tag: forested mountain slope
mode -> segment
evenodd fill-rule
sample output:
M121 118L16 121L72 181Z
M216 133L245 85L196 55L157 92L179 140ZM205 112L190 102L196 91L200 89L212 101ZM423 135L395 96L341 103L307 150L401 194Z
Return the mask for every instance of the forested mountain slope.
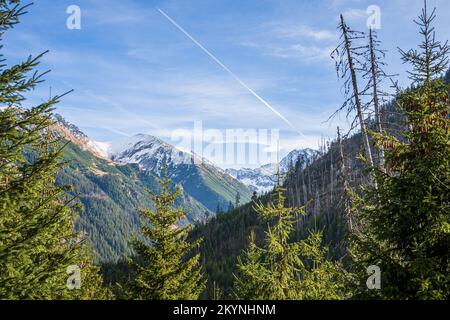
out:
M110 143L107 151L107 156L116 162L125 163L134 163L138 164L140 169L150 172L158 176L166 174L173 179L173 182L179 184L184 190L187 193L205 206L210 212L214 212L218 206L226 208L230 201L234 203L238 193L242 203L249 202L251 195L251 191L242 183L225 172L221 169L194 154L184 152L154 136L142 134L139 134L132 137L123 139L117 142Z
M242 204L250 199L250 190L230 176L209 164L175 163L171 157L174 148L151 136L139 137L139 141L126 150L129 155L133 152L140 152L143 157L129 163L122 157L116 161L109 160L101 148L74 125L57 116L54 128L68 143L64 151L64 158L68 163L67 167L59 174L57 183L63 185L72 185L73 189L71 193L78 196L79 202L83 205L83 209L77 221L77 228L85 232L93 247L97 261L114 261L124 255L130 254L128 242L131 236L137 232L139 225L137 210L152 205L148 199L147 189L158 191L156 180L162 169L161 157L168 157L168 174L173 180L174 185L182 188L182 197L177 204L188 210L187 222L195 224L204 219L206 215L213 214L218 204L225 207L230 201L234 203L237 192L241 197ZM159 153L155 155L147 153L150 141L157 142L161 148ZM159 164L153 167L148 164Z
M124 254L130 254L128 241L132 235L137 232L139 225L137 210L146 206L151 206L147 196L147 189L157 190L156 177L149 172L140 170L136 164L119 164L96 157L89 152L83 150L75 144L70 142L63 153L69 165L59 174L57 183L63 185L73 185L72 194L77 195L83 208L76 223L77 228L86 233L87 237L92 243L97 261L104 261L116 260ZM179 204L191 210L187 218L192 223L202 219L206 208L200 203L185 193Z
M305 215L297 217L297 223L294 235L295 240L305 239L307 235L307 229L324 230L324 240L330 247L330 256L336 259L345 259L345 248L346 220L342 213L342 204L340 200L340 194L342 190L339 180L339 161L336 144L332 144L328 151L313 159L299 159L294 169L287 174L285 184L287 200L287 205L296 207L305 206ZM214 286L219 287L223 294L229 293L233 283L233 271L235 273L236 259L248 245L250 233L254 230L257 243L261 243L266 229L266 223L259 218L253 208L254 204L250 203L225 213L221 213L211 219L205 224L199 224L191 233L192 238L204 237L200 250L209 281L205 297L209 298L213 297ZM361 170L362 164L358 158L361 135L358 134L345 141L344 146L348 158L352 164L351 174L352 178L352 184L356 187L365 179ZM274 196L270 193L255 200L258 202L266 203Z
M305 207L305 214L298 217L294 236L295 240L305 239L308 235L308 230L322 230L324 234L324 242L330 247L329 255L334 259L340 260L346 263L347 259L346 240L347 218L344 213L342 164L344 164L347 172L346 178L352 188L356 192L367 183L366 165L359 157L363 154L362 145L362 138L359 132L343 139L339 144L338 140L327 142L315 156L311 157L298 156L295 166L284 176L284 183L286 199L286 205L290 207ZM262 241L267 224L259 219L253 208L254 204L250 203L228 212L219 214L208 221L197 226L191 233L192 238L204 237L200 250L204 266L209 280L205 297L210 298L214 296L214 288L219 288L222 294L228 294L233 284L233 272L235 272L237 258L247 246L250 233L254 230L257 243ZM394 100L383 107L383 121L386 125L385 130L394 134L404 126L404 117L396 111ZM274 196L270 193L253 200L265 203ZM368 127L374 127L374 123L370 122ZM372 152L377 155L374 147ZM375 162L379 161L375 155ZM342 158L340 152L342 146Z

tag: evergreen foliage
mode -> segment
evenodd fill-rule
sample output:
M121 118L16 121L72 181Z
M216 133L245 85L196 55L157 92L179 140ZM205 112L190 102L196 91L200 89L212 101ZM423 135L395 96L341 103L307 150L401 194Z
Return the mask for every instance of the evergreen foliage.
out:
M435 38L432 22L435 18L435 12L429 13L425 4L425 8L417 21L423 40L418 50L401 51L404 62L411 64L410 77L415 84L414 88L400 92L397 100L398 108L404 112L407 118L408 130L404 131L402 139L384 134L375 134L376 145L385 147L388 174L376 170L372 173L378 182L379 189L366 191L360 198L356 209L361 226L361 230L353 235L352 252L356 265L361 268L361 275L369 265L378 265L382 273L382 289L372 292L362 287L360 294L364 296L374 296L387 299L448 299L450 291L450 214L449 197L450 175L449 86L444 83L442 76L448 65L449 46L438 42Z
M236 277L234 294L241 299L275 300L298 299L340 299L344 293L345 288L343 278L346 274L338 264L326 260L327 249L322 246L322 236L320 232L312 232L307 239L299 242L289 241L294 229L295 217L302 209L286 207L283 191L278 182L275 202L268 205L256 204L256 210L260 216L270 223L266 232L266 242L264 247L259 247L255 244L254 235L252 235L249 248L246 252L244 259L239 258L237 263L238 273Z
M60 160L63 146L52 134L52 109L62 96L55 97L46 102L28 109L21 108L25 100L24 93L34 89L42 80L43 73L36 72L28 76L37 66L43 54L36 57L29 57L26 61L8 68L3 59L0 68L0 250L0 299L63 299L106 298L109 294L101 288L101 278L92 265L88 254L83 249L81 236L75 233L73 223L75 215L74 199L67 196L68 186L55 186L56 175L65 164ZM19 22L19 17L25 13L27 6L21 6L19 1L0 1L0 36ZM90 279L78 290L70 291L67 287L67 266L78 265L85 280Z
M132 245L136 255L133 259L128 259L133 272L133 279L131 283L131 296L138 299L159 300L197 299L204 289L205 283L199 262L199 254L190 255L194 249L198 247L201 239L191 242L186 241L189 226L181 227L176 223L185 218L185 212L181 207L173 208L174 202L180 195L180 188L171 191L171 179L159 179L161 190L159 195L149 190L150 198L155 205L155 210L148 209L139 211L142 218L141 227L141 234L145 240L133 239Z
M446 73L445 79L445 83L448 84L450 84L450 68Z

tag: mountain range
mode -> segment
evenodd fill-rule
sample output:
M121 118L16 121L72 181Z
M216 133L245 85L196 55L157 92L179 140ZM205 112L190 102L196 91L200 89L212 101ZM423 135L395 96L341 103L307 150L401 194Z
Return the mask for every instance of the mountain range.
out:
M247 168L237 169L226 169L225 172L240 181L252 190L257 192L259 194L270 192L276 185L275 175L278 169L276 164L270 163L254 169ZM300 149L298 150L293 150L281 160L279 166L280 174L284 175L295 166L298 159L311 159L318 155L318 151L310 149ZM306 163L308 161L302 161L302 163Z
M249 202L252 193L250 189L212 164L200 161L155 137L144 135L139 135L113 143L104 144L93 141L74 125L69 123L60 116L56 116L54 130L68 143L64 151L64 159L69 164L59 173L57 184L73 186L72 194L77 196L83 208L76 222L77 229L87 234L94 249L96 259L100 261L110 261L130 252L128 240L139 228L138 210L153 205L148 197L148 189L158 191L157 179L166 171L165 175L171 178L174 184L182 190L182 196L177 203L188 211L186 222L194 224L205 219L207 215L214 214L218 206L226 208L230 202L234 202L239 192L242 203Z
M195 224L204 220L209 216L229 208L230 204L234 204L239 193L240 205L249 202L254 190L260 193L270 191L274 186L273 174L276 170L276 164L268 164L256 169L224 170L192 153L184 152L154 136L141 134L106 143L93 141L75 125L70 123L57 114L54 129L68 143L64 151L64 158L68 163L65 169L58 175L57 184L73 185L72 194L77 196L83 207L76 222L77 229L86 234L92 245L97 261L115 261L125 254L130 254L129 240L139 229L138 210L147 207L153 207L148 195L148 190L158 191L157 179L163 176L171 178L174 185L181 189L182 195L177 204L188 211L185 223ZM316 151L307 149L294 151L280 161L280 172L287 172L299 157L312 157Z

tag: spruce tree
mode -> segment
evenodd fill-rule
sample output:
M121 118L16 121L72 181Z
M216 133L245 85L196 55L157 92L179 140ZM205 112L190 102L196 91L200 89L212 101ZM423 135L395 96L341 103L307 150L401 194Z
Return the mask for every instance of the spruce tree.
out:
M448 299L450 295L450 200L449 196L450 174L449 86L444 83L442 76L448 65L449 46L436 41L432 23L435 18L435 10L430 14L427 10L425 2L425 8L417 21L423 40L418 50L400 51L404 61L413 67L409 74L413 84L412 88L399 93L397 100L398 108L407 115L409 129L400 137L395 137L384 134L375 136L377 146L384 146L386 153L386 165L391 175L375 170L373 175L381 188L365 193L356 208L362 228L361 232L354 234L351 251L356 265L361 269L361 295L390 299ZM381 268L381 290L368 291L365 287L365 269L372 264Z
M205 283L199 262L199 255L192 252L199 246L201 238L189 244L187 238L190 227L183 227L179 224L185 219L185 211L181 208L174 208L175 201L180 195L180 189L171 190L172 180L164 178L158 180L162 191L158 194L149 189L149 195L155 206L154 210L149 209L141 210L140 214L142 218L141 225L141 239L135 238L132 243L136 256L128 261L133 270L134 279L130 287L130 295L134 298L148 300L173 300L186 299L191 300L198 299L205 287Z
M242 258L238 258L237 266L238 272L235 276L234 293L235 297L241 299L269 300L318 299L339 299L345 297L344 279L347 275L338 264L326 260L327 249L322 246L322 233L313 231L306 240L295 242L289 240L294 230L295 216L302 211L297 208L285 208L285 197L281 188L278 175L278 182L275 191L275 202L267 205L257 204L255 209L268 223L264 247L258 247L252 234L249 247Z
M256 191L253 191L252 197L251 198L251 202L253 202L253 203L257 201L258 197L258 195Z
M35 72L28 76L37 66L42 55L28 59L21 63L8 68L3 58L0 68L0 299L77 299L106 298L106 296L96 296L100 291L101 278L96 274L88 256L81 253L81 240L74 230L74 199L67 196L68 186L55 186L56 175L63 166L61 154L64 147L52 131L53 120L52 109L62 96L57 96L37 106L26 108L22 105L25 100L23 93L32 90L41 82L44 74ZM19 1L9 1L1 0L0 5L0 39L5 32L16 25L28 6L21 6ZM67 270L68 266L79 266L84 280L96 278L100 280L91 287L89 280L78 290L68 290L67 285Z

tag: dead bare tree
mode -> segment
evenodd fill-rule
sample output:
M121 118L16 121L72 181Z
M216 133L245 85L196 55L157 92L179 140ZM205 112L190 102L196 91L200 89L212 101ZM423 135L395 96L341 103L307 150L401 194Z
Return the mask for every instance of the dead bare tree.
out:
M354 42L365 38L365 33L350 29L344 20L343 15L340 15L341 20L338 28L341 33L341 41L338 47L330 54L336 63L336 70L340 78L344 80L344 85L346 100L343 104L331 117L333 117L342 110L347 109L347 117L356 110L356 115L352 123L352 129L357 120L359 123L363 141L365 157L368 164L373 167L374 164L369 140L367 127L364 115L364 106L361 100L361 96L363 92L359 90L357 72L364 72L364 62L360 60L363 55L363 50L366 46L355 46Z
M339 153L340 173L340 178L342 185L341 202L343 206L344 214L349 229L352 233L354 226L352 215L351 204L351 198L350 191L351 193L350 185L348 179L348 172L346 167L344 154L343 147L343 143L339 127L337 129L337 141Z
M386 51L380 49L381 42L379 41L376 32L371 29L369 31L368 44L364 53L366 60L364 67L365 72L362 77L367 80L367 84L363 92L364 95L370 95L371 99L367 103L367 108L369 108L372 104L374 113L376 132L380 134L384 134L382 115L382 104L388 101L385 98L391 96L380 89L382 80L387 78L391 78L395 75L387 75L384 70L386 63L384 62ZM378 150L378 165L379 169L385 172L384 159L384 149L381 145Z

